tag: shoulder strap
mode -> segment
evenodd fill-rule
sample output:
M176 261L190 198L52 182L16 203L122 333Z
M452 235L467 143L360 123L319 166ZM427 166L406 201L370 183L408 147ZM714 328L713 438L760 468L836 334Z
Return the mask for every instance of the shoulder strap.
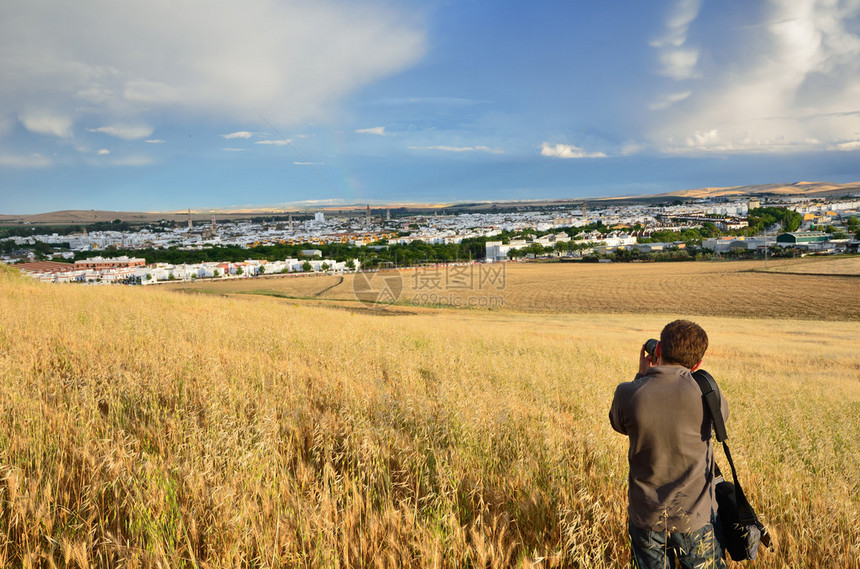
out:
M727 434L724 419L721 412L720 395L715 381L711 375L703 369L699 369L692 374L699 386L704 398L712 419L717 440L724 443L727 439Z
M720 401L720 395L715 380L707 371L700 369L692 373L699 386L706 404L707 409L712 419L715 433L717 440L722 443L723 449L730 466L735 487L735 491L738 507L739 521L746 525L757 523L756 515L746 498L738 479L736 470L727 442L727 434L724 419L721 412Z

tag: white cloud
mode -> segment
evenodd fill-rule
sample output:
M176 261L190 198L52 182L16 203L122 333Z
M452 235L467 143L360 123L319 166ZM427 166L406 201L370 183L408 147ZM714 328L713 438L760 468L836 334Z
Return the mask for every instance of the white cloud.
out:
M266 140L258 141L254 144L264 145L268 145L283 146L291 144L291 140L287 139L278 139L274 140Z
M479 104L488 103L491 101L452 97L387 97L376 100L376 104L388 106L415 105L427 105L436 107L443 106L469 106Z
M150 157L142 155L132 155L112 160L110 164L117 166L122 166L139 167L151 165L156 162Z
M590 158L605 158L606 154L602 152L587 152L581 148L573 145L560 144L551 145L545 141L541 148L541 155L550 157L571 159Z
M275 124L294 124L308 120L325 120L337 112L336 103L353 91L373 81L414 65L425 53L425 36L419 21L387 1L345 2L331 0L278 2L269 0L219 3L216 8L207 0L155 0L117 4L110 0L80 0L71 4L46 0L0 3L0 98L8 111L20 114L33 103L45 109L73 109L64 123L50 125L21 120L33 131L69 137L71 124L85 116L126 122L144 116L150 121L164 110L184 119L191 115L260 122L258 111Z
M71 138L73 135L72 128L73 120L67 116L59 115L43 111L28 111L18 114L19 121L26 129L37 134L50 135L62 138Z
M807 138L794 140L782 134L766 135L750 131L736 132L722 132L718 128L705 131L696 131L678 144L673 140L671 145L663 149L667 152L679 154L728 153L759 151L765 150L770 153L781 153L820 149L822 142L814 138Z
M482 152L494 154L504 154L504 150L494 149L483 145L464 147L459 147L444 145L436 145L432 146L409 146L408 149L419 150L433 150L458 153L463 152Z
M159 139L148 139L144 141L149 144L162 144L166 142L165 140Z
M663 110L668 108L675 104L688 98L692 93L692 91L688 90L681 92L675 93L663 96L648 107L652 110Z
M719 142L720 138L719 132L716 128L706 132L697 132L687 139L687 146L704 146L713 145Z
M637 154L643 151L647 148L646 144L639 142L632 141L628 141L621 146L620 153L623 156L628 156Z
M344 201L340 198L328 198L326 199L316 199L302 200L290 202L286 202L295 205L299 205L299 204L312 206L331 205L342 205Z
M18 155L8 155L0 154L0 167L17 168L40 168L47 167L52 165L52 161L48 158L40 154L32 154L24 156Z
M253 133L246 131L238 131L232 133L226 134L222 134L221 137L225 139L248 139L252 137Z
M107 134L125 140L136 140L145 138L151 135L153 131L151 127L140 125L135 126L129 125L112 125L88 129L89 132Z
M698 49L684 48L675 48L662 51L659 56L659 61L661 64L661 74L676 80L681 80L693 78L699 75L696 69L696 64L698 63L699 53Z
M96 154L99 156L103 156L108 155L110 154L110 150L106 149L101 149L96 152Z
M239 148L235 148L229 147L223 149L224 151L233 152L242 152L246 149Z
M846 151L855 151L860 150L860 140L854 140L856 141L843 142L830 147L831 150Z
M730 43L714 39L707 47L714 60L730 62L704 69L680 106L669 95L650 105L651 110L667 111L654 116L649 135L655 146L667 152L700 153L758 152L779 153L812 150L839 150L839 144L851 144L860 132L860 37L855 31L860 23L860 0L807 0L792 2L769 0L764 10L749 12L762 18L735 30ZM665 45L687 42L685 30ZM676 62L676 69L683 68L683 62Z
M666 46L677 47L681 46L686 42L688 29L691 23L697 18L703 0L678 0L665 25L665 31L663 36L651 42L652 47L662 47Z
M696 66L699 59L699 49L686 45L688 37L688 28L697 17L702 3L702 0L678 0L671 15L666 22L663 36L651 42L651 46L658 50L659 73L677 80L689 79L699 76Z
M375 127L355 130L357 131L354 132L359 133L370 134L382 136L386 135L385 129L384 125L379 127Z

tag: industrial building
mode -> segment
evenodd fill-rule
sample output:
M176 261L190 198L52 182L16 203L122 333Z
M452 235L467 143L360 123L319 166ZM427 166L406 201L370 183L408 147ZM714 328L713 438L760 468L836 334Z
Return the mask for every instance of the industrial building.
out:
M827 233L818 231L799 231L797 232L783 233L777 236L776 240L777 244L784 247L789 246L807 245L811 244L824 242L828 241L830 237Z

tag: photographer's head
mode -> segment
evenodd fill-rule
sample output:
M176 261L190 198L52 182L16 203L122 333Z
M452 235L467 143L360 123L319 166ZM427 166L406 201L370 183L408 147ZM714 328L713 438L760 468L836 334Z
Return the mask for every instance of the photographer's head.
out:
M657 355L662 364L675 364L694 369L700 365L708 346L708 338L706 332L696 323L686 320L676 320L666 325L661 332L660 343L657 348Z

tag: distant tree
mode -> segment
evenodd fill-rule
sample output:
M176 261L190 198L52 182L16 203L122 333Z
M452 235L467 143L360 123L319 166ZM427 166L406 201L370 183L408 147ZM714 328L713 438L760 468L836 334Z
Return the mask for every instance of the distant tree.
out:
M240 266L236 268L235 274L238 276L240 276L244 274L244 269Z
M302 268L303 272L309 272L312 270L312 266L310 262L306 261L302 264Z
M282 274L286 274L289 272L289 268L285 266L285 267L282 268L280 272Z
M169 281L173 281L177 279L176 278L175 275L171 272L170 274L169 272L168 279Z
M41 260L45 260L53 253L54 249L51 244L40 241L36 241L32 248L35 254L36 259Z
M257 272L262 275L263 274L266 272L266 268L264 265L260 265Z
M702 238L709 238L713 237L718 236L720 232L716 225L710 222L706 222L699 231Z
M321 269L324 271L326 271L331 267L327 264L329 263L323 263L321 266Z
M217 269L216 268L213 272L213 277L220 277L220 271Z
M353 259L349 259L346 263L346 267L351 270L355 270L356 268L355 262Z
M543 255L546 250L542 244L538 243L530 243L523 251L527 254L532 254L535 256Z
M789 211L787 215L788 219L784 223L784 228L789 232L793 232L798 230L802 224L803 218L798 212Z
M762 232L775 223L779 222L785 231L792 232L797 230L802 223L802 216L797 212L783 208L771 207L762 207L749 210L747 217L751 234Z

